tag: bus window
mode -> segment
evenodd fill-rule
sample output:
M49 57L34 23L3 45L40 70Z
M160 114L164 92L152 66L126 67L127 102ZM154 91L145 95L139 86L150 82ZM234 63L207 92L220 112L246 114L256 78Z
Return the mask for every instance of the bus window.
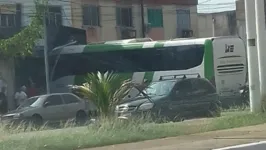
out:
M155 71L178 70L182 70L192 68L197 66L201 64L203 60L204 50L204 45L186 45L182 46L176 46L156 48L152 48L131 50L119 50L115 51L95 52L80 53L70 54L61 54L60 58L57 64L54 74L53 80L64 76L75 75L84 75L91 72L98 72L96 71L104 72L108 71L123 72L136 72Z

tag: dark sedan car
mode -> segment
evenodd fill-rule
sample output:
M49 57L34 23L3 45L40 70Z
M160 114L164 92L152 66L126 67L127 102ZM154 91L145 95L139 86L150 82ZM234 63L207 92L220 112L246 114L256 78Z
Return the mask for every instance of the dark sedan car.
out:
M148 113L153 115L155 118L153 119L159 119L163 118L168 120L175 121L185 118L197 116L220 116L220 103L218 95L214 86L206 79L197 77L198 78L186 78L185 76L182 78L178 78L166 79L154 82L153 82L142 92L136 97L128 100L116 106L115 112L118 117L123 118L129 118L133 116L143 115Z

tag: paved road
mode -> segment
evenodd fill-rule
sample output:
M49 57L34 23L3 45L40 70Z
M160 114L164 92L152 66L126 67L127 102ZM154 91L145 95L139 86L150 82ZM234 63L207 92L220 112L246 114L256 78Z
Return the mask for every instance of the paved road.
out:
M266 140L266 124L262 124L264 125L260 125L248 127L233 129L220 131L210 132L185 136L181 136L172 138L168 138L155 140L146 141L134 143L115 145L103 147L87 149L85 150L210 150L216 148L220 148L222 147L248 143L262 141Z

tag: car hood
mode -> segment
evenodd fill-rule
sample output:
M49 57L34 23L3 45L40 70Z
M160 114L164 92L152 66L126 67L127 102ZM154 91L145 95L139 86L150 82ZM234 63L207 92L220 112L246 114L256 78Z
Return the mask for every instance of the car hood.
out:
M25 108L18 109L11 111L6 114L2 115L5 116L11 116L18 113L22 113L26 111L32 110L34 107L23 107Z
M143 97L138 97L134 98L130 100L125 101L122 103L118 105L121 105L136 106L138 106L146 102L150 102L151 101L147 98ZM153 101L153 102L163 98L166 96L153 96L149 98Z

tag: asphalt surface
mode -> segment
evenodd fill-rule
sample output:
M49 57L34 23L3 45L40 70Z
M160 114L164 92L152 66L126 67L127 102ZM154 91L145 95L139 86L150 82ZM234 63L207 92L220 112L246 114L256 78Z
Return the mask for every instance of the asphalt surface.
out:
M134 143L122 144L96 148L84 149L82 150L211 150L217 148L221 148L223 147L249 143L261 141L266 141L266 123L261 125L247 127L224 130L209 132L198 134L168 138L153 140Z

